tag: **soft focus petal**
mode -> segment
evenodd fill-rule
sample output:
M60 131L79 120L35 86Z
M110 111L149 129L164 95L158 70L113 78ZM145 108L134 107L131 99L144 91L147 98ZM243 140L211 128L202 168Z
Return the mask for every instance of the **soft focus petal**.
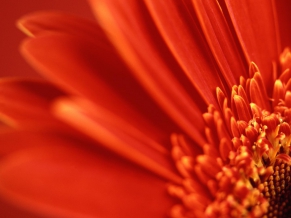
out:
M32 128L36 129L41 127L44 128L53 127L55 128L62 127L61 122L57 121L50 113L50 105L53 100L66 94L47 82L43 80L14 79L2 79L0 82L0 113L1 118L9 124L16 127L21 128Z
M167 137L168 133L172 131L175 126L156 106L140 89L135 89L136 85L131 85L131 79L129 85L127 80L126 71L119 71L125 68L113 59L113 65L111 58L111 53L103 50L82 38L75 36L71 36L64 34L55 34L53 35L47 35L26 41L23 46L23 52L25 56L35 67L48 76L59 85L67 90L76 94L81 95L102 106L109 109L113 112L126 118L131 122L138 124L144 131L153 137L163 139ZM110 86L103 79L102 75L120 80L116 82L117 86ZM118 87L118 83L122 82L122 78L126 79L123 87ZM136 108L130 103L135 99ZM119 72L120 74L114 78L115 73Z
M5 199L0 198L0 206L1 216L7 218L20 218L18 217L25 218L40 218L40 216L35 214L36 213L29 212L26 210L22 208L20 208L10 203Z
M48 217L106 217L111 218L118 217L164 217L164 215L172 203L165 191L165 183L166 182L111 154L101 150L86 148L84 142L72 138L65 140L52 136L34 142L38 147L27 149L11 155L0 161L0 173L1 177L0 186L0 195L8 200L12 203L25 208Z
M43 137L37 134L32 135L27 133L26 131L22 131L20 130L16 131L15 129L8 129L10 130L1 131L0 134L1 139L0 140L1 145L0 148L0 158L2 159L6 156L16 152L20 150L24 150L28 148L29 147L36 146L38 145L33 142L37 141L41 141Z
M78 36L90 41L92 43L98 43L98 45L103 45L103 48L109 47L109 43L106 39L102 29L93 21L72 15L64 13L58 12L38 12L36 13L29 14L19 19L17 24L20 29L28 35L35 37L43 34L54 33L58 32L61 33L65 33Z
M131 161L146 168L157 174L175 182L179 183L181 180L175 173L174 167L170 163L170 153L150 137L139 130L139 127L133 126L121 117L113 114L105 109L92 104L84 99L74 99L73 101L69 99L60 99L56 104L54 108L56 115L85 134L104 145L109 149Z
M41 77L32 67L27 64L19 52L19 42L23 39L23 35L15 26L16 20L25 14L29 13L33 11L54 10L64 11L68 13L76 14L76 15L90 19L94 19L89 6L86 1L82 0L41 0L43 1L35 0L27 0L23 1L13 0L7 1L0 1L0 24L1 28L0 43L0 55L1 59L0 64L0 73L1 77L14 76L18 76L27 78L30 77L39 78Z
M291 43L291 21L290 23L291 17L291 12L290 14L291 6L291 2L288 0L282 0L278 1L275 1L276 5L278 20L281 40L282 46L282 48L289 47L290 47Z

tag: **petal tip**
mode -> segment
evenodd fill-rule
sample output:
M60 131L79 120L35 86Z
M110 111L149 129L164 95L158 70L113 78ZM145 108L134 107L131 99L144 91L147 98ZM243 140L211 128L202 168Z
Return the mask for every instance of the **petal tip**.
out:
M27 24L26 19L24 18L20 18L22 19L19 19L16 23L17 28L23 32L25 34L30 37L34 37L34 35L29 29L26 24Z

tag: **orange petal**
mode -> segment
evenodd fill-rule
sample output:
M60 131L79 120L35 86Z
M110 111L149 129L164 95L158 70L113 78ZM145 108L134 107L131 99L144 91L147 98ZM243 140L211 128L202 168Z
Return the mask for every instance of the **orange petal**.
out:
M111 218L128 217L164 217L173 201L166 193L164 181L141 169L109 153L99 150L94 150L88 151L78 148L85 146L71 140L66 142L64 140L51 137L49 139L43 138L42 147L28 149L14 154L1 161L0 166L0 173L1 177L0 188L0 192L1 198L6 200L19 207L37 214L41 217L107 217Z
M249 0L245 1L237 1L225 0L226 5L233 24L238 38L240 42L244 53L249 63L252 61L257 64L262 74L263 79L267 85L267 87L271 87L273 81L272 70L272 61L277 60L280 50L279 36L277 22L275 13L274 2L271 0L267 1L263 0L253 1Z
M122 156L170 180L179 183L181 179L174 173L173 167L169 162L171 159L168 152L167 154L163 149L163 147L149 137L145 135L137 128L131 125L121 118L111 113L105 109L91 104L81 100L73 101L65 99L57 102L55 106L55 111L56 115L90 137L104 145L109 149Z
M145 9L137 10L137 7L143 7L136 1L128 1L127 3L115 1L106 0L104 1L90 1L103 27L108 31L108 35L115 46L131 69L134 75L149 92L156 101L173 120L191 137L200 144L205 143L202 134L204 125L200 110L201 105L205 106L199 95L196 95L195 104L182 85L178 81L174 74L175 70L173 58L169 57L167 50L163 46L164 44L160 37L155 31L152 23L148 22L143 23L143 19L148 18L143 16L148 16ZM212 95L208 92L205 92L205 96ZM170 59L163 59L166 55ZM126 16L134 15L134 18ZM151 35L148 34L150 31Z
M147 118L147 120L155 120L155 126L157 126L159 120L161 125L159 129L165 130L174 126L162 112L139 86L133 78L127 73L128 69L122 64L114 49L110 44L100 27L97 23L68 14L57 12L38 12L24 17L18 21L18 25L25 31L29 31L32 35L37 36L55 33L64 33L81 37L82 42L83 40L90 41L90 43L86 46L90 48L92 43L96 44L96 50L99 60L94 60L97 66L90 66L95 70L94 74L98 75L99 79L105 80L124 98L136 106L138 111L145 111ZM71 74L67 75L61 75L56 69L54 72L49 72L50 76L54 74L61 79L67 80L71 80L70 76L75 76ZM103 95L111 98L116 97L118 98L111 101L119 104L117 108L119 113L121 108L122 102L116 101L122 97L113 95L111 92ZM106 89L108 90L97 90L94 94L104 91L111 91L105 87L100 87L101 83L97 85L102 89ZM84 76L85 72L80 70L83 74L82 80L87 80ZM158 129L154 129L154 127L151 127L157 134ZM79 42L74 42L68 46L74 47L72 44ZM64 61L63 64L66 65L69 61ZM134 121L132 110L130 114ZM77 85L72 85L75 87L82 88ZM66 57L66 55L60 54L61 56ZM89 59L87 57L85 65ZM75 68L77 72L80 68ZM173 132L172 128L169 132ZM103 57L104 59L100 61Z
M41 72L50 77L57 84L71 92L78 95L84 96L94 102L99 104L115 113L125 117L132 122L140 125L140 128L153 137L165 139L177 127L155 104L128 74L126 69L113 53L101 49L97 46L79 37L62 34L57 34L53 35L46 35L26 41L22 47L22 51L29 62Z

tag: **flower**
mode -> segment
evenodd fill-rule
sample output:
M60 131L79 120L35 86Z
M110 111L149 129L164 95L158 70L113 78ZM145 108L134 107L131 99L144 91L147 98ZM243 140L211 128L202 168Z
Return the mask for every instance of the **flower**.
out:
M96 14L97 23L61 13L36 13L23 18L19 21L19 27L31 37L22 44L22 53L29 63L50 80L49 81L10 79L0 81L2 126L1 139L3 144L0 168L0 187L1 203L18 208L18 212L9 210L3 212L18 214L27 213L31 216L69 217L192 217L287 217L291 214L289 201L290 185L290 106L290 51L287 47L281 54L279 31L274 1L182 1L128 0L90 0L91 5Z

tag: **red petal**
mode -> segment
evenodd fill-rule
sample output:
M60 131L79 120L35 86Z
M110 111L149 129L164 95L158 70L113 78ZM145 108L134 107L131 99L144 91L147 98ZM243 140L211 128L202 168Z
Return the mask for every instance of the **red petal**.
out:
M14 205L8 202L3 199L0 199L0 207L1 215L2 217L11 218L20 218L18 217L25 218L40 218L39 215L36 214L32 212L29 212Z
M35 12L37 13L30 14L25 16L20 19L17 24L19 28L29 35L36 37L45 34L54 33L66 33L72 35L78 36L90 41L92 43L98 43L99 45L103 45L104 50L108 46L109 48L109 42L106 38L104 32L96 22L72 15L59 12Z
M200 144L204 142L199 131L204 131L200 128L204 126L199 109L203 103L198 95L196 95L195 104L189 95L177 80L176 76L179 72L176 73L175 61L168 55L168 51L163 47L164 43L160 38L149 18L146 12L142 5L136 1L128 1L125 5L123 1L116 1L106 0L104 1L91 1L93 8L96 12L98 18L105 29L110 33L109 36L116 47L124 59L131 68L134 74L153 97L174 120L195 140ZM214 91L214 86L212 92L208 88L207 84L203 90L204 96L207 102L213 102L210 98ZM198 132L197 127L200 129Z
M277 26L274 8L273 1L269 0L269 1L262 0L254 1L250 0L242 1L237 1L225 0L229 13L237 35L242 47L242 48L249 63L252 61L257 64L262 74L264 80L268 87L272 87L273 78L272 73L272 61L277 60L280 50L278 31Z
M200 155L197 157L197 161L201 167L204 172L205 173L213 178L215 178L216 175L221 169L217 162L217 161L210 157L205 155Z
M238 128L236 119L233 117L231 117L230 122L231 132L234 137L239 137L240 135L239 130Z
M2 79L0 83L0 112L2 117L9 122L12 126L16 126L20 128L32 128L36 129L42 127L40 128L56 127L60 128L64 127L61 123L54 118L50 112L50 103L58 97L66 95L61 91L52 85L42 80L35 80L13 79Z
M1 159L9 154L17 152L18 150L22 150L28 148L26 147L34 146L34 141L37 140L39 141L43 138L38 134L33 134L33 136L29 135L26 131L16 131L11 129L6 131L1 131L1 138L0 140L2 145L0 148L0 155Z
M290 108L291 106L291 92L289 91L287 91L285 95L285 100L284 98L286 106Z
M221 9L216 1L202 0L194 0L193 3L201 25L205 36L215 58L223 74L224 78L227 82L230 88L234 85L238 83L240 75L246 77L246 67L243 62L245 61L239 52L230 30L224 17L222 13Z
M238 116L239 120L243 120L247 122L252 118L250 113L249 110L249 104L248 106L242 97L238 95L234 95L233 98L235 106Z
M256 103L261 109L264 109L270 111L270 106L269 101L264 84L260 73L255 73L254 78L250 79L249 91L249 95L252 103Z
M144 131L153 137L163 139L178 127L164 114L134 81L133 79L128 76L126 69L113 53L101 49L97 46L88 42L84 39L73 36L60 34L58 35L53 35L38 37L25 42L22 49L25 56L35 67L48 76L56 83L75 94L81 95L104 107L109 109L114 113L123 116L140 127ZM113 80L112 86L108 80Z
M274 84L273 94L272 98L273 96L273 103L272 101L273 107L276 107L280 101L284 100L285 94L284 85L283 85L281 80L276 80Z
M163 147L142 132L136 127L131 125L121 118L100 107L90 104L90 102L82 101L80 99L74 102L69 100L60 100L55 106L55 112L59 117L90 137L104 145L109 149L122 156L168 179L179 183L181 179L177 175L173 173L173 166L169 163L170 157Z
M202 97L203 96L210 103L216 103L216 99L213 98L213 91L217 86L222 87L214 61L210 52L200 32L198 25L194 20L190 10L192 5L182 1L177 1L173 0L165 2L163 1L147 0L145 2L155 23L167 45L190 80ZM230 73L229 77L234 84L234 80Z
M279 1L275 1L277 12L279 26L282 45L282 48L284 48L291 45L291 22L289 22L291 19L291 12L290 14L291 2L288 0L281 0Z
M219 144L219 151L221 156L224 161L226 161L229 155L230 151L232 151L232 146L228 139L224 138L222 138Z
M1 181L0 184L0 191L2 198L6 199L21 208L36 212L42 217L106 217L110 218L129 217L163 217L167 212L171 204L173 204L172 200L166 193L165 181L158 178L147 172L140 169L129 163L101 150L94 150L86 151L76 147L85 146L71 140L67 142L51 137L49 139L43 138L42 147L26 150L15 154L6 159L1 161L0 168Z

